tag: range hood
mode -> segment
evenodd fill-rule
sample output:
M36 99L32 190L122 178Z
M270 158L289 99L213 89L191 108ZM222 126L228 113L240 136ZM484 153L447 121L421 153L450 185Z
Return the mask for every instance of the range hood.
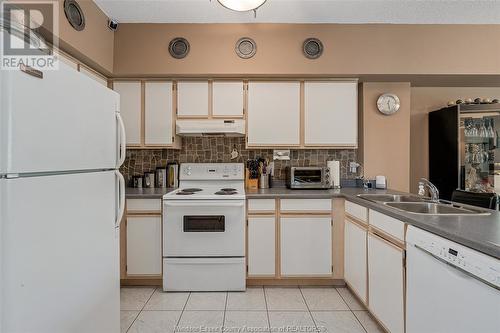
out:
M196 136L216 134L216 135L237 136L245 136L245 120L241 119L202 119L176 120L176 134L182 136Z

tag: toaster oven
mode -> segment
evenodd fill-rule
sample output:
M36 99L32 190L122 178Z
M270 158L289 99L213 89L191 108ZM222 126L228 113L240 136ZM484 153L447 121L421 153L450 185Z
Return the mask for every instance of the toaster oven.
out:
M286 179L286 186L291 189L326 189L330 188L330 180L329 169L325 167L285 167Z

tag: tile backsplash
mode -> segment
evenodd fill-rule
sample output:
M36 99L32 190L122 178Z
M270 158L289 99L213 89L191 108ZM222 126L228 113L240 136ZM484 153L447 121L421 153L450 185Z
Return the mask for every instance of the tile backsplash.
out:
M176 161L180 163L193 162L197 163L222 162L236 162L243 163L247 160L259 157L266 158L272 161L273 149L245 149L245 138L241 137L205 136L201 137L184 137L182 143L182 149L178 150L168 149L127 149L126 159L120 170L128 183L133 175L141 175L148 171L154 171L157 167L166 166L167 162ZM285 181L285 166L326 166L326 160L340 160L341 166L341 178L346 179L353 178L357 175L348 172L348 163L357 160L357 150L353 149L291 149L291 159L287 161L275 161L274 180ZM234 148L240 153L236 159L231 159L231 152Z

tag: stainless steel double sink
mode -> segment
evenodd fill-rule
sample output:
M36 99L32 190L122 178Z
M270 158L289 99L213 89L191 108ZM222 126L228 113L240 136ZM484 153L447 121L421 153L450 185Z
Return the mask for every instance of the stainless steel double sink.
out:
M380 194L359 194L358 197L367 200L378 203L380 203L404 212L421 215L480 215L489 215L488 210L463 205L452 202L443 201L435 202L429 199L413 195L402 195Z

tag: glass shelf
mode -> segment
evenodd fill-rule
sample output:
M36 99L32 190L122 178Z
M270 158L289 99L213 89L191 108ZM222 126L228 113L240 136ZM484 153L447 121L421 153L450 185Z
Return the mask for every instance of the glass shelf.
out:
M496 170L495 160L499 158L497 148L500 138L500 113L494 113L482 114L478 112L473 114L470 113L460 114L460 140L461 176L461 188L467 191L480 192L495 192L495 185L500 188L500 184L495 184L495 174L500 175L500 169Z

